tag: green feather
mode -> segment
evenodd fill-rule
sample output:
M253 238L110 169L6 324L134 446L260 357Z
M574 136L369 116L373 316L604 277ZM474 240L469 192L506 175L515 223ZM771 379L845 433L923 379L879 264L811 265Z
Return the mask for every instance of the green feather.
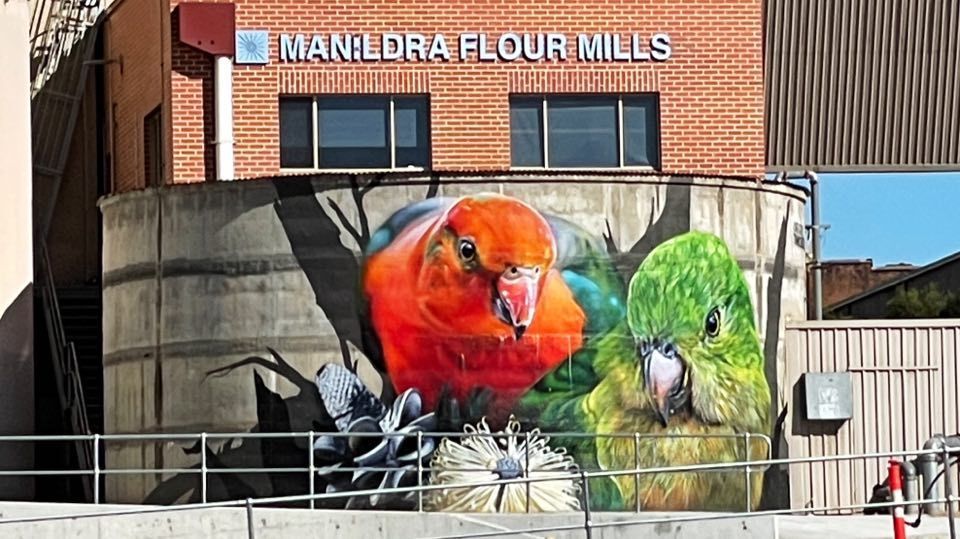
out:
M669 240L653 250L634 274L629 287L626 319L589 343L566 364L543 380L541 384L521 401L529 418L538 416L543 430L579 430L600 435L593 444L584 439L562 440L582 466L613 470L692 464L765 458L766 446L760 437L754 438L747 449L742 433L765 434L769 433L769 391L749 288L735 259L720 238L701 232L690 232ZM596 508L632 508L637 504L646 509L681 510L732 510L745 508L746 483L743 471L701 473L624 475L606 483L615 486L619 496L602 497L612 506ZM690 381L691 410L673 415L665 428L659 423L651 398L647 395L637 342L666 339L680 349ZM751 507L757 507L763 475L756 471L750 476ZM705 319L716 308L720 314L720 329L714 337L705 330ZM615 433L640 433L641 441L638 445L633 437L610 437Z

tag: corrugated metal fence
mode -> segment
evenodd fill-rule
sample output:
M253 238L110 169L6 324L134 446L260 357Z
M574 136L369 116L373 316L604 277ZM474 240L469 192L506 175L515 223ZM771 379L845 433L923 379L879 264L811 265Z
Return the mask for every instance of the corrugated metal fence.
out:
M786 326L787 371L784 389L793 391L786 430L791 458L798 457L919 449L934 433L953 434L960 432L960 369L958 365L958 345L960 341L960 320L858 320L849 321L802 322ZM848 505L868 502L872 487L887 477L883 462L848 461L791 465L791 507ZM850 372L853 380L853 419L840 423L826 423L805 420L801 379L804 372Z
M767 114L767 165L770 170L809 168L819 170L923 170L960 168L960 0L765 0L765 79Z

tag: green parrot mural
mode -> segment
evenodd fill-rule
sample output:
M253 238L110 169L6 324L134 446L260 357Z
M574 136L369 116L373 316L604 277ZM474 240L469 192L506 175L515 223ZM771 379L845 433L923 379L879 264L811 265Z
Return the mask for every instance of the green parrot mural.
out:
M587 345L544 379L521 400L522 414L533 417L544 431L595 433L600 437L555 440L567 447L582 468L612 470L725 462L765 458L766 445L761 438L752 439L748 456L743 433L768 434L770 396L748 285L737 263L722 240L705 232L687 232L656 247L639 267L629 283L626 321ZM591 481L591 501L600 509L641 508L648 510L743 510L747 486L743 471L706 472L627 475ZM761 495L762 472L750 474L751 507L756 509ZM603 437L615 433L641 433L639 452L633 437Z
M585 497L576 470L619 472L589 479L589 504L593 510L740 511L760 505L763 470L728 470L642 473L633 470L763 459L767 457L771 399L748 283L724 241L708 232L685 232L655 247L639 266L622 273L616 267L627 261L588 229L509 196L488 193L419 201L400 208L369 236L360 261L352 261L360 294L349 306L356 307L360 343L384 390L377 395L354 362L323 364L311 379L298 373L273 349L270 358L251 357L211 373L227 372L241 365L255 365L282 375L299 387L296 422L314 427L313 461L322 466L312 486L344 497L329 499L327 507L483 512L566 511L581 509ZM259 430L287 431L293 423L283 399L256 378ZM302 462L302 447L292 444L269 447L263 462ZM412 494L370 494L378 488L419 485L424 481L439 487L421 498ZM184 494L173 487L195 480L193 476L172 482L155 499L178 499ZM489 482L526 477L551 478L529 484ZM344 285L324 303L328 306L342 302ZM244 498L246 490L235 488L229 496ZM284 493L307 487L290 483Z

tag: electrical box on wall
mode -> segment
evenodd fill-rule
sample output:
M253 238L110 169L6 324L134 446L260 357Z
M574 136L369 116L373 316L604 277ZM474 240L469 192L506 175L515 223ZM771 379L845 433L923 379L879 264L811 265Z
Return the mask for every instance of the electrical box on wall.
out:
M807 420L840 421L850 419L852 415L852 377L850 373L835 373L806 373L804 376L806 415Z

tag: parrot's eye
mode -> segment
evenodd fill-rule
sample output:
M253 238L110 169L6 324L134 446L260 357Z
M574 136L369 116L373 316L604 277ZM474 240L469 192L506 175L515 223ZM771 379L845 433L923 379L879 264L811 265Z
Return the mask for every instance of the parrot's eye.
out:
M716 337L719 333L721 321L721 314L718 308L714 308L708 315L706 319L704 328L707 335L711 337Z
M460 239L458 247L458 252L461 259L468 262L473 260L476 255L476 248L475 244L471 241L466 239Z

